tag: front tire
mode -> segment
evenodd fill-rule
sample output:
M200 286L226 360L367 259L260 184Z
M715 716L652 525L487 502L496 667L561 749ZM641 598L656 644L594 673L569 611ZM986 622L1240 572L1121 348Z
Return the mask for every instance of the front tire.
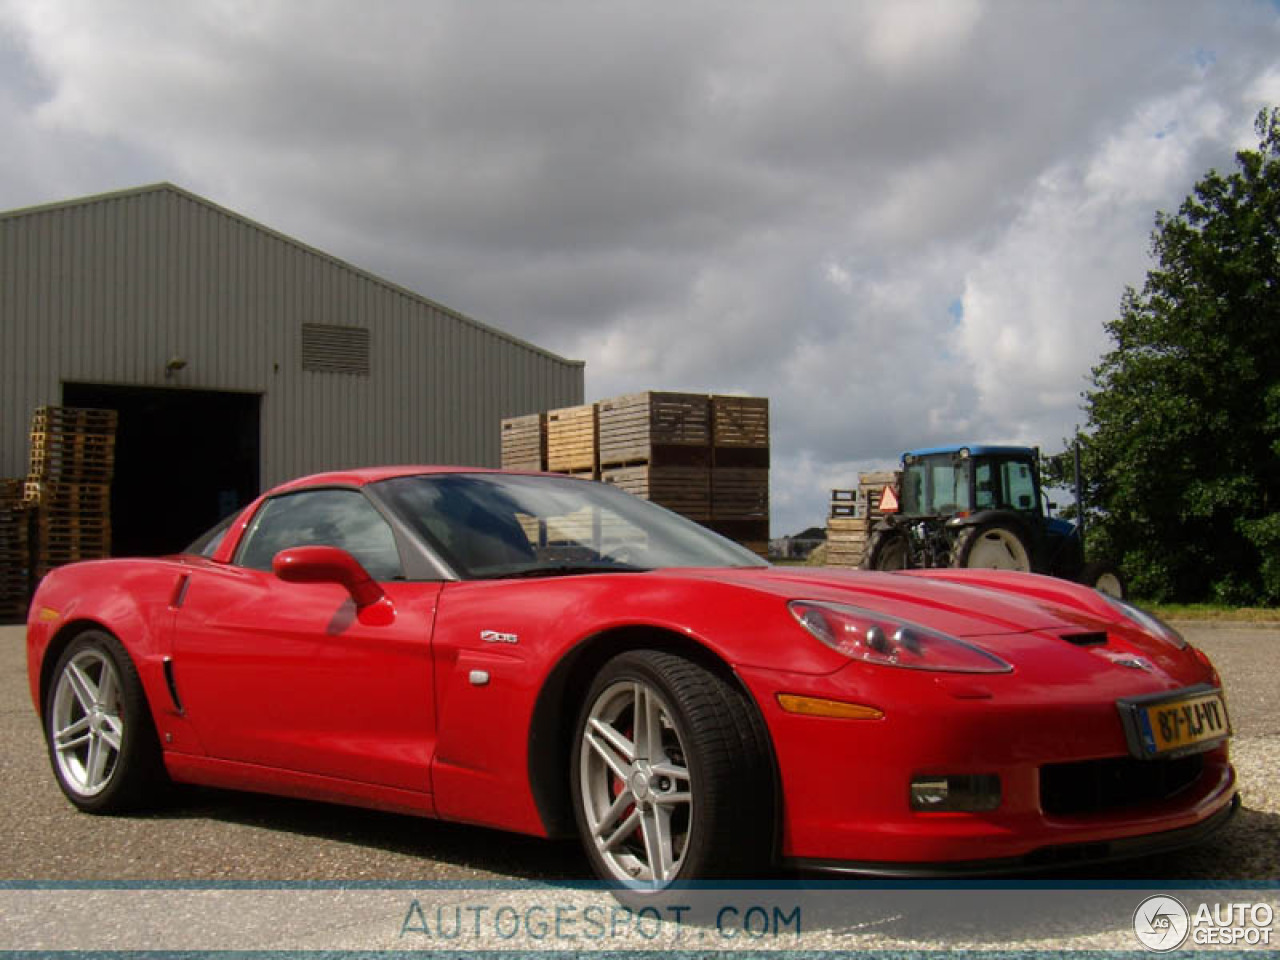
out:
M104 631L92 630L80 634L68 645L57 662L45 701L44 726L51 763L61 790L78 809L92 813L117 813L140 806L148 794L165 782L162 757L149 709L135 666L118 640Z
M1024 572L1030 572L1032 568L1029 551L1021 534L1013 528L997 523L990 523L963 529L957 538L953 549L951 566L959 568L1008 570Z
M607 883L637 891L660 891L687 881L711 877L752 877L767 866L773 851L776 803L767 734L753 703L735 685L686 658L652 649L623 653L607 663L590 687L579 718L571 766L573 803L579 832L593 869Z

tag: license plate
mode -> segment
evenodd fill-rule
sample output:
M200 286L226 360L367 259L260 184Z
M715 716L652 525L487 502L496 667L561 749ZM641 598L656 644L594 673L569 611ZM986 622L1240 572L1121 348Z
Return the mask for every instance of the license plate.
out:
M1130 749L1134 755L1145 758L1174 756L1207 749L1230 736L1231 730L1225 703L1221 691L1204 688L1197 690L1121 701L1119 705L1128 736Z

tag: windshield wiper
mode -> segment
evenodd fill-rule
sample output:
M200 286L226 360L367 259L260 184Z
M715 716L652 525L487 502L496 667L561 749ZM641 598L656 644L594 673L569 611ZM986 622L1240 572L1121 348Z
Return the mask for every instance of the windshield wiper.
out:
M648 572L649 568L625 563L601 563L587 564L559 563L486 574L477 579L507 579L548 577L604 573L625 573Z

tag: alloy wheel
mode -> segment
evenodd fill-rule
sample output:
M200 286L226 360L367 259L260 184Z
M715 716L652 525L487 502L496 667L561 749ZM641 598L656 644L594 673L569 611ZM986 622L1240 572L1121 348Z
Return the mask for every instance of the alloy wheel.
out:
M590 841L613 878L629 886L663 888L675 879L683 863L696 811L686 749L673 718L673 712L658 690L646 682L629 679L607 686L592 704L583 733L579 758L579 787Z
M50 721L51 740L58 768L65 783L81 796L91 797L100 793L109 785L117 768L125 733L121 696L120 676L110 658L98 648L87 647L66 662L56 682Z

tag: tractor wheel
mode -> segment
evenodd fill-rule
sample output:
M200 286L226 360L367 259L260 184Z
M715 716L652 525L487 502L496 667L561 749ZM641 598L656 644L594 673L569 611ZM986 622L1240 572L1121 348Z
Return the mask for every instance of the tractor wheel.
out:
M1031 572L1030 553L1022 536L1017 530L999 523L990 523L963 529L957 538L952 551L951 566L960 568L1009 570L1025 572Z
M909 565L908 543L905 534L895 529L885 529L874 532L871 536L861 565L863 569L883 571L892 571L906 569Z
M1118 568L1113 563L1102 561L1086 563L1081 571L1079 582L1109 596L1119 599L1125 599L1127 594L1127 586L1123 577Z

